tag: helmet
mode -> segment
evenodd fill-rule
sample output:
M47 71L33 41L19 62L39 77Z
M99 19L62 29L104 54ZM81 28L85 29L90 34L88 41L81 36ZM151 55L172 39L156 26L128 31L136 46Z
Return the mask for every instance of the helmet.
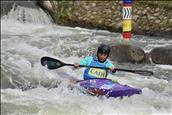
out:
M101 44L98 48L97 52L97 56L99 53L103 54L107 54L109 57L110 51L110 46L105 44Z

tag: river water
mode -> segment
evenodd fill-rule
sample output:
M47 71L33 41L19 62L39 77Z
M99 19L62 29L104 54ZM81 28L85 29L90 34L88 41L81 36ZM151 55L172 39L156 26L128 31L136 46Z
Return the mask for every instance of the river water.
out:
M98 114L130 114L134 115L157 114L172 114L172 92L171 88L172 84L172 66L168 65L148 64L131 64L127 63L121 64L113 62L117 67L128 69L136 69L149 70L154 72L154 76L144 76L136 74L124 72L118 72L114 75L109 75L108 77L116 80L122 84L125 84L142 89L142 94L129 97L119 98L110 98L93 96L83 93L77 89L78 85L70 84L68 78L72 76L78 79L82 79L82 75L83 69L75 69L71 67L64 67L54 70L49 70L45 67L41 66L40 62L40 58L44 56L48 56L56 58L67 63L72 63L79 62L84 56L92 54L93 52L100 43L105 43L114 44L122 42L120 33L111 33L107 31L99 30L94 30L79 28L75 28L59 26L52 24L26 22L24 23L15 19L9 18L1 18L1 114L4 115L59 115L75 115ZM172 40L163 38L155 38L151 37L134 35L133 39L131 40L131 44L134 44L142 48L147 52L156 47L161 46L168 46L172 45ZM68 85L72 85L73 89Z

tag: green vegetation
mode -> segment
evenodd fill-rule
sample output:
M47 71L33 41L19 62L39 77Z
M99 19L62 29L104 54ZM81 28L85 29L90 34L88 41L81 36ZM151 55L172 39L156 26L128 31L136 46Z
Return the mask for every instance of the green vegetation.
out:
M68 12L70 6L71 8L72 4L69 2L71 1L61 0L57 0L58 5L58 9L57 10L56 8L57 12L55 16L56 23L61 24L65 22L65 21L69 16L69 10Z

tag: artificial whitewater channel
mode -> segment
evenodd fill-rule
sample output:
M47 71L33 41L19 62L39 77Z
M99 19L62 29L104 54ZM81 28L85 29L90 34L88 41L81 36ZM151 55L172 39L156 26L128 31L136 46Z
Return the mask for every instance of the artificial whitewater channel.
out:
M51 56L67 63L72 63L79 62L85 55L92 54L96 47L102 42L112 44L121 42L121 33L111 33L107 31L86 29L75 27L77 28L66 27L55 25L51 22L51 20L42 10L19 7L17 11L12 10L8 15L1 17L1 115L57 115L75 115L98 114L126 114L137 115L160 114L172 114L172 92L171 88L172 84L172 66L168 65L148 64L133 64L125 63L121 64L116 62L113 62L116 66L121 68L149 70L154 72L154 76L144 76L132 73L122 72L118 72L114 75L109 75L109 78L117 80L118 82L142 89L142 94L129 97L124 97L123 99L117 98L110 98L93 96L83 93L75 88L68 87L70 84L68 78L70 76L76 77L78 79L82 79L82 75L83 69L74 69L71 67L64 67L54 70L50 70L40 65L40 58L44 56ZM134 36L131 42L142 48L147 52L156 47L161 46L168 46L172 45L172 40L168 39L134 35ZM20 20L23 10L25 11L25 22ZM38 20L38 16L43 18Z

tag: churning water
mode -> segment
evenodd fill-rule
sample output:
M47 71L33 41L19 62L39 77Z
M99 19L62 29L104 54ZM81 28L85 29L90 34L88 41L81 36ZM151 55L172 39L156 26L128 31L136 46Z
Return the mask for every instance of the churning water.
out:
M157 114L172 114L172 92L171 88L172 84L172 66L168 65L146 64L120 64L113 62L117 67L124 68L149 70L155 73L153 76L144 76L136 74L124 72L116 72L116 75L109 75L109 78L117 80L122 84L126 84L134 87L141 88L143 92L141 95L136 95L129 97L124 97L123 99L117 98L96 97L83 93L76 88L71 88L68 77L72 76L82 80L82 75L83 69L74 69L71 67L64 67L54 70L50 70L40 65L40 58L44 56L48 56L56 58L67 63L73 63L78 62L85 56L93 53L93 52L101 42L114 44L122 42L121 39L121 34L117 33L111 33L107 31L74 28L59 26L51 24L28 23L24 23L15 19L7 18L1 18L1 115L21 115L25 114L38 115L67 115L65 114L74 115L97 114L130 114L134 115ZM154 38L143 36L135 36L130 43L136 44L147 52L158 46L167 46L172 45L172 40L167 40L163 38Z

